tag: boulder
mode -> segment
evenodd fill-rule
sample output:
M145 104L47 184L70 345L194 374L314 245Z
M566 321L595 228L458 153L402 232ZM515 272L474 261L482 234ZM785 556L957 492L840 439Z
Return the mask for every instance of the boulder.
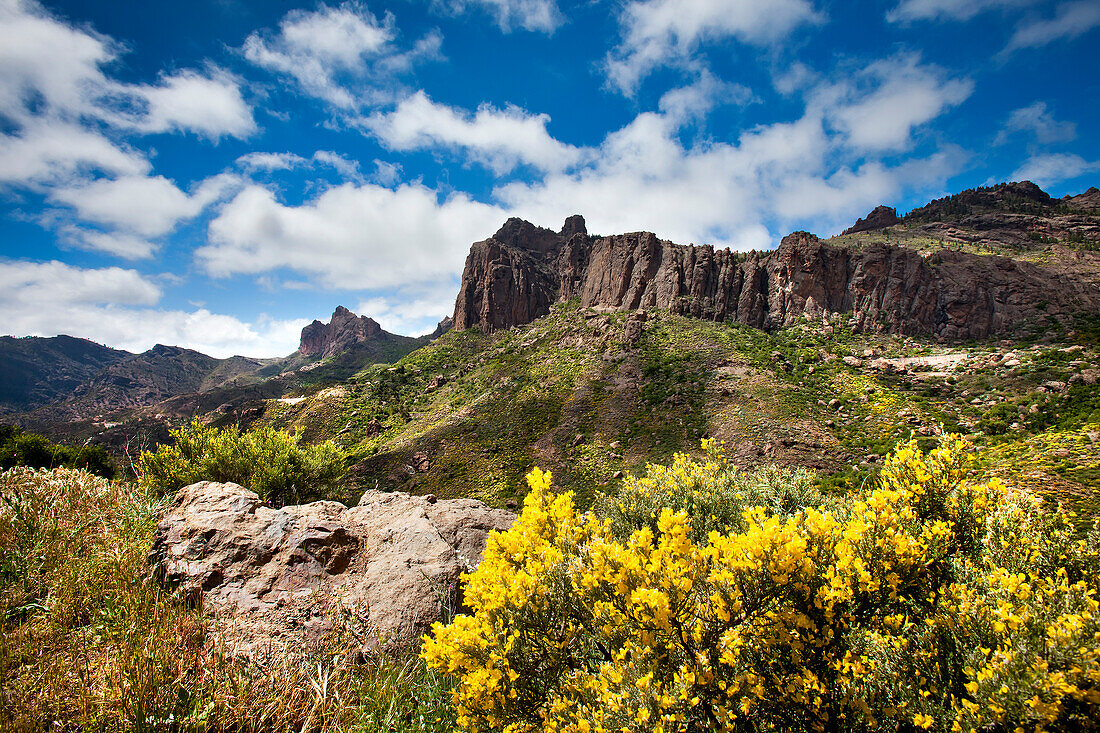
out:
M301 636L309 619L350 613L376 642L405 643L416 639L448 609L455 610L461 606L460 575L479 564L490 530L507 531L516 515L470 499L438 500L401 493L367 491L353 508L330 500L274 509L265 505L256 494L233 483L200 482L181 489L157 528L149 559L158 576L192 597L200 596L205 608L237 630L234 642Z

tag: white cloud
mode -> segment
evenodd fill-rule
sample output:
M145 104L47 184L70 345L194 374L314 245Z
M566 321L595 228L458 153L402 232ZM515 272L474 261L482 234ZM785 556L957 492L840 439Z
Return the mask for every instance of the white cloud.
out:
M136 98L145 108L144 114L131 117L128 122L134 129L146 133L157 133L179 131L191 131L215 141L226 135L243 138L257 130L251 110L245 101L238 83L223 71L215 69L209 77L190 70L185 70L163 78L158 85L141 85L127 88L124 92Z
M72 206L82 219L126 230L145 237L157 237L169 233L179 222L195 217L207 206L221 198L231 189L239 185L239 181L234 175L222 174L203 181L192 194L185 193L169 180L161 176L146 177L130 176L113 179L101 179L82 185L53 190L51 197L55 201Z
M1079 155L1073 154L1055 153L1057 154L1042 154L1033 156L1012 174L1011 180L1029 180L1043 187L1047 187L1065 180L1071 180L1087 173L1100 170L1100 161L1087 161Z
M542 32L551 34L565 21L555 0L447 0L446 6L455 12L461 12L472 6L480 7L493 16L498 26L507 34L517 28L522 28L529 31Z
M885 15L888 21L898 23L905 23L924 20L968 20L987 10L1015 8L1033 4L1037 0L904 0Z
M1014 110L1010 115L1004 127L998 135L995 141L998 145L1004 143L1012 133L1023 132L1033 134L1037 142L1045 144L1068 142L1074 140L1077 136L1075 124L1071 122L1058 122L1048 110L1045 102L1038 101L1028 106Z
M71 307L95 304L113 303L123 305L152 305L159 301L162 294L158 286L134 270L113 267L97 269L82 269L59 262L0 261L0 299L7 317L9 309L25 307L35 310L64 311Z
M239 157L236 162L238 166L252 173L261 171L265 172L322 166L332 167L345 181L360 182L363 178L359 163L333 151L321 150L314 152L310 159L290 152L280 153L254 152Z
M89 91L102 87L106 80L99 67L117 57L117 48L108 38L73 28L52 18L38 3L27 0L0 0L0 111L22 121L41 113L36 108L45 107L47 111L68 110L83 112L90 109Z
M950 78L940 69L932 65L922 65L917 55L907 54L873 62L844 82L823 85L812 93L813 104L820 105L830 123L847 136L848 144L860 150L877 151L903 150L911 146L913 129L937 117L949 108L960 104L972 93L974 86L970 79Z
M669 90L660 98L658 106L661 111L673 119L685 122L704 119L709 112L717 106L724 104L744 105L754 101L755 97L750 89L742 85L722 81L707 70L703 70L696 81L689 85Z
M132 351L143 351L158 343L185 346L219 358L239 354L261 357L288 355L297 348L300 330L308 320L274 320L262 317L250 325L233 316L217 314L201 308L191 312L153 308L161 299L162 291L153 281L133 270L118 268L84 269L57 262L0 261L0 308L4 312L4 332L15 336L69 334Z
M148 259L159 249L158 245L142 237L123 233L81 229L74 226L67 234L70 239L79 247L109 254L129 260Z
M332 289L375 289L428 285L452 278L460 271L470 243L490 235L506 218L501 209L473 201L464 194L455 194L441 202L437 193L417 184L403 184L395 190L371 184L358 186L347 184L329 189L299 207L280 204L271 191L255 185L244 188L209 225L209 244L196 250L196 258L210 275L261 274L281 268L288 268Z
M408 70L417 60L438 56L441 38L437 33L430 33L405 52L399 52L391 45L397 34L392 14L388 14L380 20L357 3L345 3L335 8L323 4L315 11L292 10L281 20L278 35L253 33L246 39L243 49L246 58L254 64L294 79L303 92L343 110L352 110L390 100L394 93L392 76Z
M283 153L273 153L256 151L240 156L235 162L247 171L264 171L287 170L308 164L309 160L299 155L287 152Z
M793 227L807 227L824 235L846 225L873 206L890 200L901 192L938 187L963 164L967 155L955 148L891 163L876 158L910 148L913 131L969 94L970 82L946 78L943 73L908 56L870 65L847 85L820 83L807 93L805 113L794 121L769 124L746 131L734 142L698 141L686 147L679 134L682 118L693 105L665 102L665 113L643 113L623 128L609 135L586 163L573 170L550 173L542 181L507 183L493 193L510 212L550 227L572 213L584 213L591 231L608 233L644 229L681 243L707 243L739 249L766 249ZM873 104L892 105L880 118L881 128L865 113Z
M1100 3L1096 0L1077 0L1070 2L1065 2L1058 5L1053 18L1042 20L1026 20L1020 23L1001 55L1003 56L1020 49L1041 47L1060 39L1073 39L1100 26Z
M772 0L766 3L755 0L633 0L625 5L619 18L623 38L620 44L607 58L606 67L610 83L625 93L633 93L640 81L653 69L668 65L691 65L692 56L701 43L732 38L744 43L767 45L776 43L802 24L821 22L822 17L808 0Z
M405 292L375 297L360 301L354 312L373 318L386 330L392 333L415 336L431 333L443 317L453 314L459 283L457 279L452 283L448 283L429 293L418 291L415 295Z
M144 174L151 166L142 155L115 144L100 133L87 130L78 124L49 119L29 123L21 132L10 135L0 135L0 183L36 187L68 181L77 176L94 172L132 176Z
M547 132L548 114L533 115L513 106L500 110L488 105L482 105L474 115L432 101L424 92L420 91L400 102L393 112L375 114L360 123L377 136L389 149L403 151L415 149L446 148L464 150L472 159L485 164L500 175L524 163L543 170L559 170L577 164L584 151L557 141Z

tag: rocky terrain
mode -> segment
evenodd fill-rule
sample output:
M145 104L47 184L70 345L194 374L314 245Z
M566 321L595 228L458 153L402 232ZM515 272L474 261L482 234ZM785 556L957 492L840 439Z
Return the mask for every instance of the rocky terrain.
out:
M456 330L477 327L489 331L525 324L547 313L552 303L576 298L585 307L616 309L657 309L709 320L734 322L771 331L804 319L845 320L859 331L931 335L945 340L982 339L998 335L1018 336L1045 329L1048 317L1070 325L1075 315L1100 311L1100 256L1056 254L1056 265L1019 258L994 257L948 248L924 251L883 241L867 241L858 246L836 246L804 231L788 235L773 252L741 254L706 246L679 246L646 232L607 236L589 236L580 217L572 217L558 233L512 218L491 238L471 246L453 316ZM918 222L924 235L947 237L962 229L989 238L992 232L1005 241L1037 241L1028 236L1077 238L1100 245L1100 220L1053 200L1032 184L1021 183L936 201L904 217L907 228ZM849 235L874 229L888 232L899 220L882 206L845 233ZM1077 277L1066 278L1069 268L1060 260L1076 260Z
M469 499L442 500L399 493L365 492L355 507L329 501L272 509L263 505L257 495L234 484L203 482L181 489L157 528L150 555L157 573L171 585L192 594L202 593L205 606L220 618L219 632L238 654L254 654L255 648L289 636L322 638L336 618L352 617L360 627L354 630L368 650L387 643L415 641L447 609L455 613L461 606L459 576L479 564L489 530L506 531L516 516Z

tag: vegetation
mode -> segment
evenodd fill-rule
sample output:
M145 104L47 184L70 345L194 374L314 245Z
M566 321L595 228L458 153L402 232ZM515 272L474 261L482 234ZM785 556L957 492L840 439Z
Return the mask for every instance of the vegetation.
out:
M161 445L154 451L142 451L139 464L140 482L145 489L155 495L169 495L184 486L203 480L236 483L255 492L263 499L277 504L298 503L334 492L345 471L343 451L332 442L301 446L296 436L267 427L242 433L236 426L221 428L209 427L196 420L170 433L175 445Z
M511 531L492 537L480 568L470 577L465 598L474 613L434 627L422 654L433 668L454 676L457 721L466 730L550 731L691 730L931 730L1094 729L1100 716L1100 615L1096 598L1100 566L1100 524L1078 542L1066 515L1047 511L1030 495L1008 492L999 481L974 482L967 459L972 447L955 438L924 455L908 444L888 460L875 486L829 503L793 480L746 481L708 441L706 461L678 458L671 468L653 467L595 514L578 513L572 493L552 494L549 474L534 469L522 514Z
M306 731L310 732L447 731L453 728L445 680L412 655L381 656L366 663L352 664L346 652L350 644L336 632L317 646L285 648L282 655L266 661L234 656L226 649L200 608L163 589L150 575L145 560L166 498L130 482L109 482L82 471L15 468L0 477L0 731L26 731Z
M57 444L40 435L26 432L15 426L0 425L0 471L19 466L34 468L49 468L60 467L84 469L101 477L112 478L117 474L117 470L105 448L91 445L71 446Z

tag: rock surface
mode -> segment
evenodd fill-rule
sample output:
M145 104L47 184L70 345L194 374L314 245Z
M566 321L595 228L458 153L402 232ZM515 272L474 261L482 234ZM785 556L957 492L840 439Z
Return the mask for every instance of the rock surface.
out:
M202 596L203 604L235 629L235 642L251 642L299 636L330 622L333 615L352 615L373 642L413 640L440 616L442 606L460 604L459 575L479 563L490 531L510 528L515 515L470 499L445 500L368 490L354 508L330 500L272 510L254 493L232 483L199 482L181 489L157 529L149 558L157 573L172 585Z
M337 306L328 324L316 320L302 329L299 351L303 356L317 356L321 358L328 358L345 351L357 344L373 339L383 333L379 324L367 316L359 317L343 306Z
M984 338L1013 331L1023 324L1066 313L1100 310L1100 287L1086 279L1067 279L1033 264L1012 259L943 250L927 258L913 250L876 242L860 250L830 246L808 232L792 232L771 253L736 253L707 246L679 246L646 232L597 237L586 234L582 219L574 215L558 233L512 218L492 238L471 245L455 310L454 327L460 330L476 326L488 332L526 323L545 314L554 302L577 297L583 307L624 309L657 308L708 320L731 321L769 330L792 324L803 316L817 320L851 312L851 326L857 330L934 335L950 339ZM1018 197L1034 193L1024 185Z
M851 234L866 231L886 228L897 224L901 221L897 215L896 209L883 205L878 206L864 218L858 219L855 224L842 232L843 235Z

